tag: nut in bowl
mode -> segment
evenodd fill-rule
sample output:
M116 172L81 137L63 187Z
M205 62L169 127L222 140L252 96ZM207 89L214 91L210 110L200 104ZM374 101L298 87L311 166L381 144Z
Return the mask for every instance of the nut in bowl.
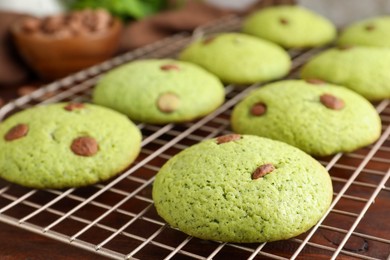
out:
M42 78L48 80L56 79L107 60L116 52L118 43L122 28L121 22L117 19L112 17L107 11L100 9L94 10L85 10L41 18L28 17L13 26L12 30L13 38L21 56L32 69Z

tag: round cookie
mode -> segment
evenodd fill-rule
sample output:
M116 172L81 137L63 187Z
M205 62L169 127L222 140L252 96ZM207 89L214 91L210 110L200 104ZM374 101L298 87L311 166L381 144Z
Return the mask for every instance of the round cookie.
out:
M106 180L118 174L130 165L139 153L140 149L141 135L139 130L127 117L109 109L89 104L71 103L59 103L50 105L34 107L17 113L8 118L0 124L0 176L8 181L32 188L63 188L85 186Z
M360 45L364 46L385 47L390 47L390 16L381 16L367 19L360 21L354 23L345 28L341 33L337 42L339 46L345 46Z
M384 48L379 48L360 46L341 48L333 48L319 54L311 59L308 63L304 65L301 71L301 77L305 79L320 79L335 84L347 87L363 96L369 100L380 100L390 97L390 75L388 70L390 67L390 49Z
M224 86L216 77L203 69L193 64L174 60L163 59L161 60L143 60L135 61L119 67L106 74L99 82L95 88L93 94L93 99L94 103L114 109L127 115L133 120L149 123L161 124L175 122L183 122L192 120L206 115L210 113L220 106L224 101Z
M161 169L157 175L153 187L153 198L158 214L172 226L192 236L203 239L229 242L248 243L271 241L286 239L296 236L304 232L317 223L328 208L332 199L332 185L329 175L322 165L308 155L298 149L283 143L260 137L234 134L204 141L184 150L169 160Z
M373 106L361 96L345 88L327 84L314 80L310 83L300 80L287 80L270 84L254 91L234 107L231 119L232 130L241 134L251 134L265 137L285 142L313 155L324 156L340 152L349 152L372 143L381 135L381 122L378 114Z
M297 6L275 6L262 9L252 14L244 21L242 31L245 33L259 37L276 43L286 48L300 48L322 46L334 40L336 36L336 28L331 22L331 21L305 8L295 5Z
M225 83L244 84L249 84L277 79L287 75L291 66L291 61L288 53L278 46L272 43L252 36L236 33L224 33L196 41L183 50L180 55L180 59L198 64L217 76Z

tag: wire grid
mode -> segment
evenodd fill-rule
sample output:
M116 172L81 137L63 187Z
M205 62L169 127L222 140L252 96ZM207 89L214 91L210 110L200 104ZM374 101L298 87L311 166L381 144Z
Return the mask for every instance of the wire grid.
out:
M138 123L143 135L142 148L140 155L129 169L116 178L110 181L83 188L63 190L34 190L0 181L0 221L11 224L114 259L236 259L296 259L388 259L390 252L390 226L388 222L390 201L390 101L385 100L375 106L381 116L383 127L381 138L374 144L348 154L339 154L319 160L331 173L334 189L334 200L329 210L316 226L304 234L290 240L257 244L237 244L206 241L188 236L181 232L168 226L156 213L151 196L152 185L155 175L163 164L176 153L200 141L220 135L231 133L229 118L234 105L260 84L256 84L245 88L236 88L232 86L226 86L226 102L213 113L199 120L183 124L169 124L161 126ZM39 104L61 101L89 101L93 87L102 74L114 67L134 59L149 58L175 57L180 50L192 40L189 35L181 34L155 44L121 56L51 84L31 94L8 104L0 110L0 120L18 111ZM235 30L239 27L239 19L233 17L197 31L195 38L207 33ZM293 59L293 68L290 77L295 78L300 65L322 49L291 51Z

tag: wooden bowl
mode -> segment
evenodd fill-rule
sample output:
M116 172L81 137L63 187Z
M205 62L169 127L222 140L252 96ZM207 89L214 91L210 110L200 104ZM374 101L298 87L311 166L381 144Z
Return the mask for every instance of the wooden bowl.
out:
M112 22L108 28L102 31L87 34L75 35L68 37L50 37L42 33L29 34L22 30L20 24L17 24L10 29L13 36L14 41L21 56L30 67L42 78L46 80L51 80L61 78L70 74L91 66L102 62L110 58L116 52L122 28L122 24L118 19L113 18Z

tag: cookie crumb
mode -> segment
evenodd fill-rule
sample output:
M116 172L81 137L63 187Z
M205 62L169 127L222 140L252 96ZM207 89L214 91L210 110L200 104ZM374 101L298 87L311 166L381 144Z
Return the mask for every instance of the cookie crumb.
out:
M11 141L22 138L22 137L26 136L29 130L29 128L27 124L19 124L10 129L4 137L5 140L7 141Z
M228 142L238 140L241 138L241 135L237 134L227 134L229 135L224 135L216 138L217 144L227 143Z
M256 116L260 116L266 113L267 109L267 106L263 103L257 103L252 106L250 111L251 115Z
M275 167L270 163L266 164L264 164L258 167L252 174L252 180L258 179L265 176L266 175L270 173L275 170Z
M170 92L166 92L168 93L161 94L158 99L157 102L157 106L160 111L164 113L171 113L175 111L179 108L180 104L180 98L175 94Z
M81 137L74 139L71 145L71 149L76 155L83 156L87 157L95 155L98 151L98 145L97 141L93 138L92 137L84 136L85 137Z
M334 96L330 94L324 94L320 96L320 102L325 106L330 109L335 110L339 110L343 109L345 105L343 100Z

